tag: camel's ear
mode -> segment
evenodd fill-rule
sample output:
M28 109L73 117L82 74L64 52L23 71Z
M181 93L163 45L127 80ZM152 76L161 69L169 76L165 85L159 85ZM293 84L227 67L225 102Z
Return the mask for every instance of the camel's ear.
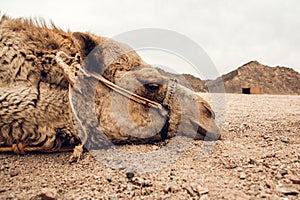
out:
M90 34L78 32L74 32L73 34L72 32L72 37L76 46L76 47L80 53L82 58L85 59L90 52L97 46L96 40Z
M77 32L72 33L72 37L76 46L76 47L79 52L81 57L85 64L85 66L84 66L86 70L98 73L103 73L105 69L105 66L103 62L103 59L101 47L97 45L101 42L101 38L97 38L97 37L92 35L92 34Z

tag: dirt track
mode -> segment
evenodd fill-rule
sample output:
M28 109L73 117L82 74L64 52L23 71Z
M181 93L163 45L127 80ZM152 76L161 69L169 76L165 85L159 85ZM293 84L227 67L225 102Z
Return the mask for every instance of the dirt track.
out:
M21 157L11 154L0 154L0 199L39 199L53 196L59 199L109 199L246 199L300 199L300 96L246 95L228 94L226 98L226 117L222 127L222 140L216 142L190 141L185 138L178 137L173 141L173 145L168 150L164 150L167 143L161 143L149 145L126 145L114 148L105 152L84 153L82 160L77 163L68 164L68 159L72 152L49 154L29 154ZM146 164L139 169L133 166L132 155L125 152L132 152L138 161ZM217 112L218 117L225 117L224 110ZM94 156L103 154L99 160ZM157 165L167 165L161 169ZM137 153L145 156L140 159ZM150 152L159 152L153 156ZM150 172L141 173L143 169ZM126 163L127 156L130 161ZM187 142L182 144L182 140ZM112 151L116 149L121 151Z

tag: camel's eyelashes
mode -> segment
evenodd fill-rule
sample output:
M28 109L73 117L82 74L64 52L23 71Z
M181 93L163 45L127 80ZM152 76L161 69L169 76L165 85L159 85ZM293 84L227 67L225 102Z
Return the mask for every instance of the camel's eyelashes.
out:
M160 85L156 83L148 83L150 84L146 84L144 85L146 89L150 90L151 91L155 91L159 90Z

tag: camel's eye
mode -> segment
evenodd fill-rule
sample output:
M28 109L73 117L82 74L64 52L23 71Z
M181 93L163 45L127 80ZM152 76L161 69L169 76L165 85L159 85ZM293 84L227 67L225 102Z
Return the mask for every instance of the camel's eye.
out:
M157 91L159 89L160 85L156 83L148 83L150 84L146 84L144 85L146 89L147 89L154 92L155 91Z

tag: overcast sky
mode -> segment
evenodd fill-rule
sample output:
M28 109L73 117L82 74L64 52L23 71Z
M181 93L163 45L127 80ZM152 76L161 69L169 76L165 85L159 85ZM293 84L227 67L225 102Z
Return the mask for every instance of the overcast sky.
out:
M285 66L293 68L299 72L300 68L300 0L294 0L196 0L95 0L75 1L51 0L47 1L35 0L10 0L6 1L0 0L0 13L15 17L41 17L52 20L55 24L64 29L74 31L89 31L99 35L111 37L133 30L144 28L156 28L172 30L188 37L203 48L215 65L220 74L226 73L252 60L256 60L270 66ZM167 65L171 64L175 71L189 73L192 69L176 58L168 60L170 55L164 56L153 53L148 54L141 52L148 63Z

